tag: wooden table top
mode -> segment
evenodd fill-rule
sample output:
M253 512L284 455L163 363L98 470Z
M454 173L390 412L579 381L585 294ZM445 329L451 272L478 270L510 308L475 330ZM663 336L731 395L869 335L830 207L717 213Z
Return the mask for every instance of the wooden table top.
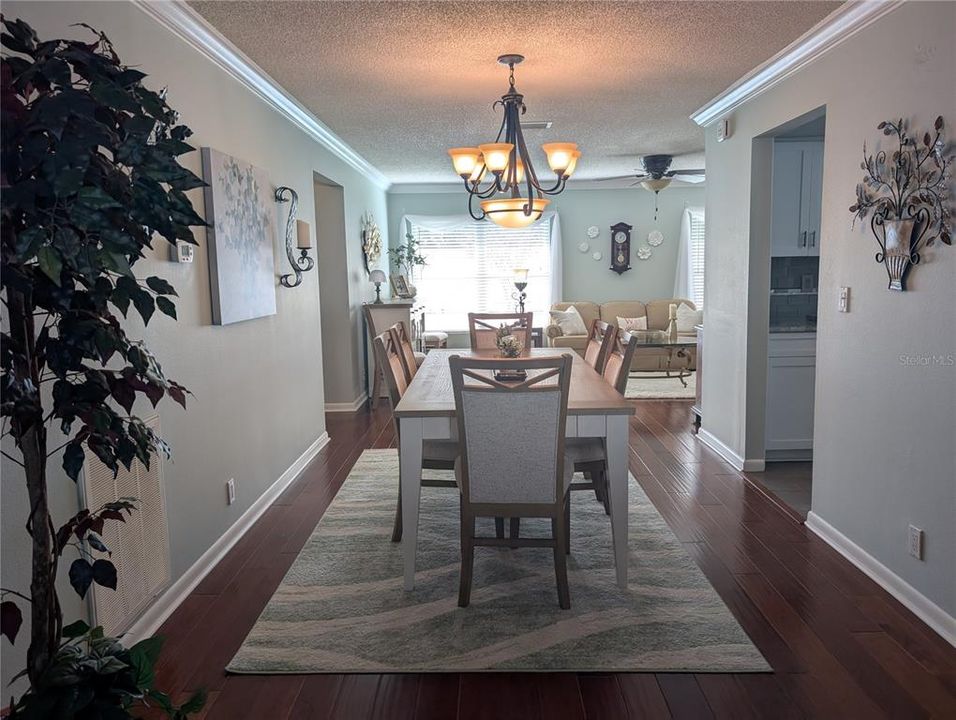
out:
M474 352L469 349L434 349L429 352L395 410L396 417L455 416L455 403L448 358L452 355L467 357L496 358L497 352ZM576 353L562 348L532 348L529 352L532 357L551 357L570 353L573 358L568 407L568 415L633 415L636 409Z

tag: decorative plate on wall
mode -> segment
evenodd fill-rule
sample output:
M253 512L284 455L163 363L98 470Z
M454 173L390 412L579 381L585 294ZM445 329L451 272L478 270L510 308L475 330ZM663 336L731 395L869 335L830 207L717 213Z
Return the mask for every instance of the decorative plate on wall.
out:
M589 238L594 239L598 237L600 233L600 228L597 226L589 226L587 230L587 234Z
M638 259L643 260L647 260L652 256L652 252L651 248L646 246L641 246L636 253Z
M582 241L578 246L579 251L583 253L585 253L589 251L590 247L589 243L586 241Z
M663 243L664 237L662 233L658 230L654 230L649 233L647 242L649 246L655 247L659 246Z
M596 261L600 261L602 258L602 254L600 251L596 251L592 254L592 258Z

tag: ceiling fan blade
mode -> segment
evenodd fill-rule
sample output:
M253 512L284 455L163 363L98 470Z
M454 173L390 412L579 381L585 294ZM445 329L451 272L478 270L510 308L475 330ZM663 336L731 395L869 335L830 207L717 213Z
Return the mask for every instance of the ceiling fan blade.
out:
M596 181L600 182L605 181L609 181L626 179L630 179L635 177L635 173L624 175L601 178L597 178Z
M668 176L683 175L705 175L705 169L677 169L679 170L674 170L667 173Z
M694 184L701 183L705 181L705 175L701 174L702 175L682 175L674 177L674 181L675 180L682 182Z

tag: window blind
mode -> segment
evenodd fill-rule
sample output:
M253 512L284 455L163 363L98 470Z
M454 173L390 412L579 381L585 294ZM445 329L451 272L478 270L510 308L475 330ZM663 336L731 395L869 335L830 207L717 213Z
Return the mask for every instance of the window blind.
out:
M702 308L704 299L704 262L705 240L705 216L703 212L692 212L690 214L690 246L689 251L691 267L691 288L692 294L691 298L698 308Z
M535 326L543 326L550 306L551 271L550 248L550 222L543 221L521 229L508 229L499 227L490 222L464 221L451 229L431 230L410 222L410 230L419 242L419 252L427 259L427 264L416 271L417 300L424 308L426 328L432 330L468 330L467 313L472 312L509 312L515 310L513 269L528 268L526 311L535 313Z

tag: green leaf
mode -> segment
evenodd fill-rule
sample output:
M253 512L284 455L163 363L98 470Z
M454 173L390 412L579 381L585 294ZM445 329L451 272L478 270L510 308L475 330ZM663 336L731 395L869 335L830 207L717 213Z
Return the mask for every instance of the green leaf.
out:
M16 637L22 624L23 617L22 612L15 602L11 601L3 601L0 605L0 633L8 638L12 645L15 641Z
M117 586L117 572L115 566L109 560L101 559L97 559L93 564L91 569L92 573L92 579L99 585L115 590Z
M85 598L86 593L93 580L93 572L91 564L84 559L81 558L74 561L71 565L69 572L69 579L72 586L77 593L81 598Z
M155 299L157 309L166 315L174 319L177 319L176 308L173 302L166 297L160 296Z
M81 442L75 440L66 446L63 459L63 469L74 482L78 482L78 475L82 469L85 458L85 454Z
M37 256L40 269L59 287L61 280L62 260L58 252L50 246L41 246L37 252Z
M163 637L155 636L143 640L132 646L129 651L130 664L134 672L134 681L137 687L142 688L151 687L154 681L154 667L158 661L163 643Z
M148 287L156 293L162 295L169 295L178 296L172 285L164 279L154 276L146 277L146 283Z
M84 204L91 208L100 209L118 207L122 207L116 200L102 189L94 186L85 186L80 188L77 194L78 199Z
M85 635L90 631L90 627L84 620L78 620L62 628L62 637L66 639L74 639Z

